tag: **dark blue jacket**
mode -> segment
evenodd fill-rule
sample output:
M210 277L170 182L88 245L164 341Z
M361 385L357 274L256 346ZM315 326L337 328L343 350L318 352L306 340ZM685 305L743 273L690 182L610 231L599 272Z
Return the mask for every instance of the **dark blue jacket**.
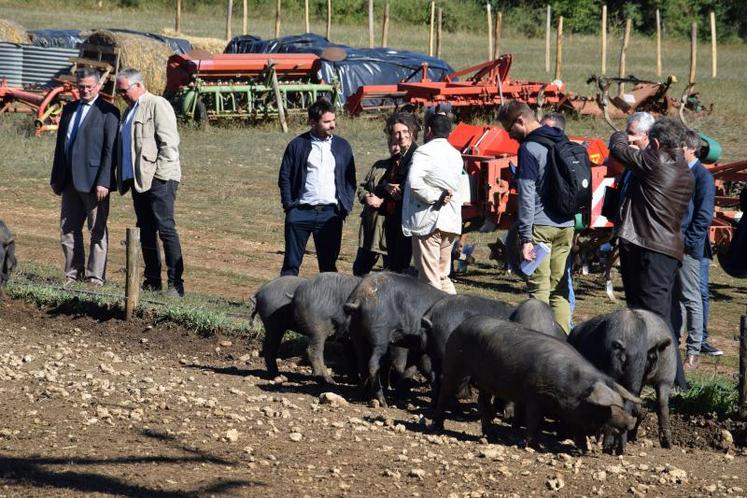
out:
M706 244L709 234L709 230L713 217L715 197L715 184L712 175L698 160L691 169L695 182L694 193L683 218L681 228L684 244L684 252L693 257L699 259L706 257L711 257L710 250L710 244Z
M285 212L297 205L305 186L307 170L307 162L311 149L311 135L309 131L293 139L288 145L285 151L280 168L278 183L280 189L282 206ZM356 189L355 167L352 149L349 143L341 137L335 136L332 139L331 150L335 160L335 179L336 197L343 216L345 216L351 211Z
M71 119L79 104L77 100L64 105L58 130L50 183L62 189L70 181L78 192L92 192L98 185L112 190L114 183L114 160L120 115L118 109L99 95L80 126L69 154L65 154L65 145L68 126L73 126Z

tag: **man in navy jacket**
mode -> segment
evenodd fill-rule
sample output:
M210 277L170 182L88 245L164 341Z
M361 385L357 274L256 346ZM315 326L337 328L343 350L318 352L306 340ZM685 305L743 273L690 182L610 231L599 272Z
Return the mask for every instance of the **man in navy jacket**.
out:
M281 164L278 183L280 190L282 206L286 214L285 223L285 254L281 275L298 275L309 236L313 234L320 272L337 271L336 264L341 245L343 219L351 212L356 188L354 156L350 144L341 137L334 136L335 124L335 108L328 100L320 98L308 110L310 131L293 139L286 148Z
M88 68L82 68L77 71L77 83L80 99L67 104L63 109L58 131L50 184L54 193L61 196L61 242L65 259L66 285L85 278L91 286L102 286L105 280L108 245L107 221L109 210L109 192L113 184L113 160L120 115L117 108L99 96L100 84L98 71ZM91 234L89 257L86 264L82 230L83 224L86 220Z
M703 340L704 313L701 292L701 260L707 257L710 249L708 241L709 229L713 217L715 194L715 184L712 176L698 159L697 154L700 149L700 138L696 132L688 130L685 135L683 151L685 158L695 180L695 188L682 222L681 229L684 242L684 254L683 261L678 273L674 295L676 300L673 309L673 324L677 333L681 327L682 317L680 306L684 307L687 320L687 334L685 368L697 368Z

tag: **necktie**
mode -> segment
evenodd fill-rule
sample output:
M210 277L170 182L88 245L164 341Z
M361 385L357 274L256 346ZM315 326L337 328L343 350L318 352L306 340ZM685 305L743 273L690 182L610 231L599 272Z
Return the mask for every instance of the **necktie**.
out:
M78 132L82 118L84 106L85 105L81 102L78 107L78 108L71 132L70 137L68 144L68 150L71 150Z

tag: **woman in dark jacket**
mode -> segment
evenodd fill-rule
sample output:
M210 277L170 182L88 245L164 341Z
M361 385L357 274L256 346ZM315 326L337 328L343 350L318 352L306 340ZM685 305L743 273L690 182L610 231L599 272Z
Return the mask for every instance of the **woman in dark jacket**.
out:
M412 247L410 238L403 235L402 230L402 196L413 153L417 147L416 140L420 128L416 118L413 114L404 112L396 112L387 119L384 131L390 141L399 145L400 153L398 157L394 157L390 167L385 174L378 190L384 201L381 208L385 218L384 227L388 257L387 261L389 270L396 272L403 272L409 268L412 254Z

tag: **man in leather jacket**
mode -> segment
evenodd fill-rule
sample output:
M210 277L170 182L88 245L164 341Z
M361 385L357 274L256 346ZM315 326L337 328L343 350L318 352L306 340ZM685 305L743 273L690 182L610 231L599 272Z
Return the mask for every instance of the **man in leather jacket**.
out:
M683 258L683 241L680 233L681 223L694 189L694 179L683 156L682 147L685 129L680 123L670 118L661 118L649 130L649 145L642 150L628 144L637 141L637 137L630 137L624 132L615 132L610 139L610 152L613 157L627 167L632 175L621 208L616 234L620 240L620 254L621 272L628 307L649 310L658 314L671 325L671 307L674 279ZM676 385L682 389L687 387L679 358Z

